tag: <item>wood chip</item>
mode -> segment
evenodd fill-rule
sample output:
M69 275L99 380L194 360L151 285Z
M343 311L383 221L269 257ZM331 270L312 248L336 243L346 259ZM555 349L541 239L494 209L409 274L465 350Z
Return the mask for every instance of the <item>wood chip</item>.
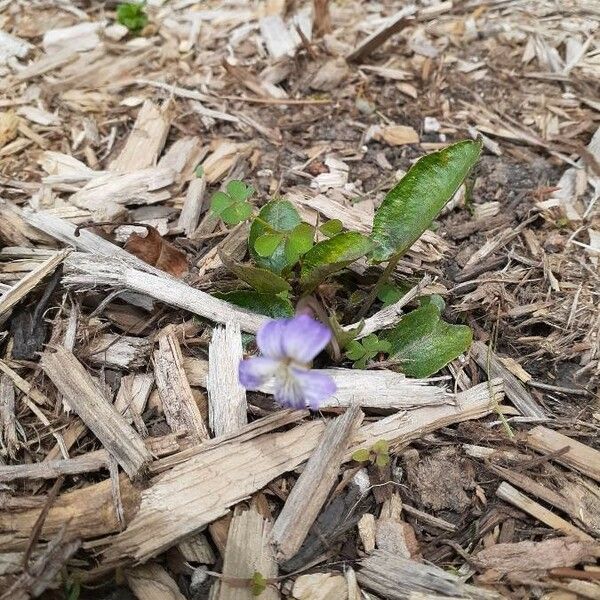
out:
M187 435L196 443L208 438L209 434L193 395L183 367L183 360L179 343L173 329L170 327L158 337L159 348L154 352L154 372L158 391L167 422L174 433L182 435Z
M102 391L72 353L59 346L55 352L47 351L42 355L41 364L45 372L72 408L101 442L105 448L117 461L128 475L132 478L142 477L153 458L139 436L107 400Z
M239 324L228 322L224 328L220 327L215 328L209 348L209 364L207 382L207 387L209 403L209 424L214 436L218 436L234 432L247 423L247 413L246 392L239 382L238 373L238 365L243 358L242 341Z
M163 567L155 563L150 563L125 572L125 576L128 586L135 595L138 600L186 600L186 598L180 591L176 582L167 572Z
M285 504L273 527L272 540L276 550L276 555L279 562L287 561L296 554L325 502L337 478L339 469L353 432L360 424L364 416L357 405L353 405L341 416L329 423L319 443L287 499Z

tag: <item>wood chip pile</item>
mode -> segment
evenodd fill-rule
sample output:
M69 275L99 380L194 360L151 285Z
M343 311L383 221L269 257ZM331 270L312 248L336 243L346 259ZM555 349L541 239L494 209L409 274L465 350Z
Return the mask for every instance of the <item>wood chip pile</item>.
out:
M91 0L0 0L0 599L84 598L325 600L394 599L600 598L600 453L598 449L600 360L600 7L590 0L401 1L147 0L148 23L137 36L115 21L116 2ZM448 318L470 324L476 340L468 354L450 363L435 380L414 380L388 369L327 368L339 391L318 414L279 409L265 393L247 393L237 381L237 364L254 348L250 336L267 320L214 297L236 285L222 258L245 259L248 225L227 229L209 209L211 195L231 179L242 179L257 189L256 206L276 195L290 199L309 223L338 218L349 229L368 233L376 206L417 157L457 140L482 135L485 151L473 179L399 263L395 277L416 286L394 310L374 309L361 335L391 327L420 292L443 295ZM391 459L383 467L352 461L353 452L387 441ZM335 304L335 283L320 290L324 305ZM367 276L377 269L360 260L353 268Z

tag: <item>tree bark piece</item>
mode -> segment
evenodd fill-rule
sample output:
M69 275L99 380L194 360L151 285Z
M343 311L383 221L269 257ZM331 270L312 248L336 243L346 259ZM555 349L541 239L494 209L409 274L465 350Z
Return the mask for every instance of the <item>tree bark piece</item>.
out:
M272 524L259 513L255 507L251 506L248 510L236 510L230 525L225 552L220 590L218 600L253 600L254 596L249 585L232 585L227 582L227 578L251 578L255 572L259 572L265 579L275 578L278 574L278 568L269 543L269 536ZM274 587L268 585L260 597L266 600L277 600L280 596L278 592Z
M62 395L66 397L71 407L101 442L107 451L112 455L131 478L141 477L152 460L152 456L144 444L143 440L107 400L97 385L74 355L62 347L58 347L54 353L47 351L43 354L41 361L42 368Z
M362 567L357 576L359 583L384 598L391 600L407 600L411 598L440 598L448 596L456 599L467 600L501 600L502 596L495 592L470 585L464 584L460 578L436 566L419 563L415 561L403 558L382 550L376 550L372 555L361 561Z
M167 422L174 433L188 435L196 443L208 438L209 435L193 395L183 367L183 360L179 343L172 329L169 328L159 336L159 348L154 353L154 370L157 387Z
M537 418L545 418L548 416L544 409L538 405L538 404L515 376L504 366L498 356L487 346L482 342L477 341L472 344L470 352L479 366L483 369L490 378L495 378L499 377L503 380L506 395L522 415Z
M142 414L145 408L154 383L154 378L152 374L142 373L135 373L122 377L120 385L115 402L115 408L125 419L129 423L133 423L135 427L142 436L147 436L147 431L146 426L142 418Z
M212 340L209 347L209 364L207 386L209 405L209 424L214 436L218 436L234 432L247 423L247 413L246 392L239 382L238 375L238 368L243 356L241 333L239 324L232 322L228 322L225 327L218 327L213 330Z
M556 452L566 447L570 450L552 459L568 467L573 468L594 479L600 482L600 452L574 439L543 426L538 426L530 431L526 439L527 445L539 452L549 453Z
M171 102L167 102L163 107L159 107L150 100L146 100L141 108L125 145L116 159L111 163L110 170L123 173L154 166L165 144L171 122Z
M186 600L186 598L180 591L176 582L167 572L163 567L155 563L150 563L125 572L127 583L131 590L139 600Z
M19 445L16 428L15 397L15 391L13 382L8 375L2 374L0 377L0 444L5 446L9 456L14 459ZM0 471L4 467L0 466Z
M319 443L291 492L273 528L272 541L275 547L278 561L286 561L296 554L325 502L338 475L340 467L354 430L360 425L364 416L356 404L347 410L345 414L331 421L328 425Z

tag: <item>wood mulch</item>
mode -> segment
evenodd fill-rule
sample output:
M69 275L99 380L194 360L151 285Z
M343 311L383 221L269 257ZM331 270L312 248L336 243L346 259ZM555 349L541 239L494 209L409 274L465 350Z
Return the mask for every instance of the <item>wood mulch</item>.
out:
M600 380L600 8L591 0L489 0L400 2L147 0L148 25L136 36L114 21L117 2L91 0L0 0L0 598L214 599L264 599L330 600L446 598L600 599L600 473L598 384ZM475 340L469 353L450 363L435 380L416 382L385 369L353 370L346 361L335 373L340 394L317 414L279 409L268 395L244 392L234 376L239 359L254 350L250 336L266 321L214 297L237 286L222 257L245 260L248 227L226 228L209 210L210 196L231 178L254 186L257 207L275 195L291 199L310 223L338 217L348 228L368 232L375 208L415 159L448 143L480 134L486 149L473 177L399 264L395 279L446 298L445 318L472 326ZM383 466L355 463L352 453L387 440L391 459ZM351 325L357 308L336 305L337 283L319 289L320 301ZM372 332L391 326L401 317L375 307L366 323ZM358 264L356 290L368 290L378 269Z

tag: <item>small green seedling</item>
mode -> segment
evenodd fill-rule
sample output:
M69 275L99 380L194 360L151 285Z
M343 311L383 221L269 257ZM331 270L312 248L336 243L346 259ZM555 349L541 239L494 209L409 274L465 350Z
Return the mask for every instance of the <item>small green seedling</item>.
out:
M364 448L355 451L352 455L352 459L357 462L363 463L364 462L370 462L381 468L382 468L389 464L390 460L389 449L389 444L387 440L381 439L376 442L370 449Z
M118 22L126 27L130 32L140 32L148 23L148 17L144 9L144 3L130 2L126 2L118 5L116 14Z
M226 185L226 192L220 191L216 192L212 197L211 204L211 210L223 220L227 225L236 225L250 218L252 211L252 205L246 200L253 195L254 190L251 186L247 186L243 181L233 180Z
M365 369L368 362L377 356L380 352L387 353L391 350L391 344L386 340L381 340L374 334L370 334L360 341L354 340L348 343L346 351L347 358L354 361L353 367L359 369Z
M267 581L263 575L259 572L255 571L250 581L250 586L251 592L253 596L260 596L265 590L267 586Z

